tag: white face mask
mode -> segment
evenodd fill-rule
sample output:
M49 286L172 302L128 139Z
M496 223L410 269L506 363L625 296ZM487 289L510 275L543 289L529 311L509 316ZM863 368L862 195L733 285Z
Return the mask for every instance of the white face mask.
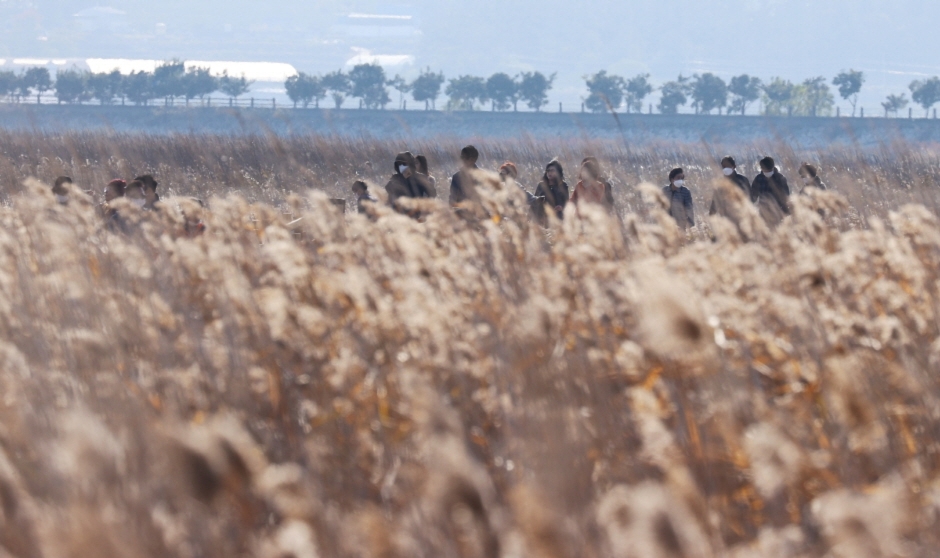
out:
M67 195L58 195L58 193L55 197L56 201L60 204L67 204L69 200L69 196Z
M732 168L723 168L723 174L726 176L730 176L734 173L734 169Z
M813 183L813 179L810 177L803 177L803 183L806 185L812 184Z
M763 172L763 174L766 178L770 178L773 176L774 172L772 171L768 172Z
M398 167L399 172L400 174L404 174L408 167L408 166L404 164L400 164Z
M684 179L674 180L674 185L677 187L682 187L684 184Z
M138 208L142 208L146 203L146 200L142 198L131 198L130 200L132 204L138 207Z

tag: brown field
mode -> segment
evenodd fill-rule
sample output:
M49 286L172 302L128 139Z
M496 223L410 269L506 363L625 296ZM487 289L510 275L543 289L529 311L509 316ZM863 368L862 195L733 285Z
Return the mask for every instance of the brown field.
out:
M685 237L673 226L653 188L673 165L684 165L703 221L722 148L526 140L478 143L486 169L512 158L531 190L548 160L557 155L569 172L588 153L604 161L614 183L620 216L586 210L544 230L527 222L522 194L488 178L475 217L458 217L439 202L428 202L425 224L378 208L375 220L334 210L327 198L345 195L357 175L383 185L397 150L426 153L442 193L461 145L451 140L403 145L311 138L0 134L0 557L483 557L934 556L940 542L940 151L898 144L878 151L795 152L784 145L749 146L733 153L752 176L758 155L773 154L795 188L799 161L818 162L832 191L796 198L794 215L770 231L749 203L738 204L735 222L716 218ZM118 200L132 231L121 235L106 231L94 207L107 180L154 172L165 199L162 213L144 213ZM56 204L46 185L61 173L77 181L68 207ZM202 236L185 235L185 222L199 219L208 227ZM204 210L186 196L208 200Z

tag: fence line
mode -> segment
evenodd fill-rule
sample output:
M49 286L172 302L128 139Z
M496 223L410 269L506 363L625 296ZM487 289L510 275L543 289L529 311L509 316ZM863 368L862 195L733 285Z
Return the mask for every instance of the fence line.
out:
M77 103L62 103L54 94L42 94L17 97L10 95L0 98L0 105L15 105L19 104L32 105L40 104L45 105L107 106L114 107L120 106L137 107L216 108L284 109L295 109L299 110L320 108L338 110L325 103L321 108L312 103L306 107L299 103L295 105L291 102L278 102L276 98L246 97L233 98L229 97L214 97L196 98L188 100L179 98L152 99L142 104L137 104L124 99L117 99L108 105L96 101L88 100ZM838 106L834 115L826 116L815 116L811 118L877 118L916 119L937 119L937 109L933 108L922 116L914 114L920 110L909 107L905 117L902 111L898 111L892 116L887 112L866 117L862 107L859 116L842 116ZM618 115L635 114L644 114L640 111L632 113L617 112ZM562 103L558 102L558 113L564 113ZM710 116L741 116L727 113ZM485 108L468 112L491 112ZM582 102L579 113L585 113L585 106ZM650 104L648 115L662 114L653 112ZM415 109L414 112L429 111L425 109ZM341 110L358 110L355 108L342 108ZM690 113L677 113L683 115L693 115ZM392 110L407 110L406 107ZM553 111L542 111L547 114ZM432 113L438 109L430 109ZM360 102L359 109L363 109Z
M88 100L77 103L62 103L55 95L45 94L16 97L8 96L0 98L0 104L28 104L33 105L40 104L49 105L110 106L122 106L177 107L190 108L209 107L222 108L226 107L249 108L266 108L270 109L291 108L291 104L278 103L276 98L244 97L237 98L221 97L210 97L189 99L176 98L152 99L143 104L137 104L125 99L116 99L111 103L105 104L95 100Z

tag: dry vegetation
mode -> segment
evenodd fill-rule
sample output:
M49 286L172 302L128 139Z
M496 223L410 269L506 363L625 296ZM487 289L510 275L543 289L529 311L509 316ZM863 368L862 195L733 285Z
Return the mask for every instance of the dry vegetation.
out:
M734 155L749 162L770 151L789 175L802 158L820 162L833 192L800 197L792 217L770 232L749 204L740 204L735 222L715 220L687 239L670 223L653 188L638 185L684 162L701 219L719 151L705 147L628 149L614 144L518 142L480 145L486 167L511 157L531 187L551 155L573 164L590 152L607 161L622 211L620 220L592 210L543 230L528 224L520 191L488 180L478 219L458 217L434 201L426 224L378 208L376 220L338 213L329 203L358 173L378 182L401 146L307 138L40 136L2 136L0 221L0 556L381 557L934 556L940 512L940 226L936 213L940 156L929 150L899 145L876 153L793 153L784 146L754 146ZM128 235L106 232L82 187L98 191L109 178L153 172L170 193L208 198L209 211L182 197L168 197L160 214L120 205L132 228ZM77 181L69 206L58 206L43 182L70 173ZM458 143L412 145L438 167L452 166ZM184 233L186 218L204 220L208 232L193 239Z

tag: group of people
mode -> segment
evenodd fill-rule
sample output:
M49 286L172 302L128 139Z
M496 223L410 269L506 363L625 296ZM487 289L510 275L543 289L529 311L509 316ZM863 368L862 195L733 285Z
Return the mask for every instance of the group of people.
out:
M563 220L567 205L593 204L614 211L613 188L597 158L588 156L581 161L576 185L572 191L565 179L564 167L556 158L546 165L541 179L532 193L518 182L518 167L508 160L498 167L499 178L505 183L511 182L524 191L532 218L544 226L551 214ZM726 156L720 162L722 175L715 178L727 181L727 189L740 191L741 196L756 204L762 216L774 225L791 212L789 183L770 156L759 160L760 173L751 180L739 173L734 157ZM422 213L402 204L402 199L432 199L437 197L437 180L430 174L427 157L405 151L397 155L393 162L393 173L385 187L388 205L398 211L420 219ZM116 178L106 185L103 192L104 200L99 209L107 227L113 230L126 230L126 223L113 202L121 197L144 211L159 211L158 183L151 174L144 174L129 182ZM479 151L470 144L460 151L461 169L450 178L449 204L460 213L470 203L478 200L479 168ZM669 213L681 229L688 229L696 225L691 191L686 187L684 168L673 168L668 175L668 185L661 189L667 201ZM802 182L801 195L809 188L826 189L816 166L804 162L798 170ZM366 213L369 205L379 202L370 192L366 182L358 179L352 186L359 213ZM732 204L721 188L716 188L708 213L729 216ZM69 204L70 177L61 176L53 183L52 192L59 204ZM194 232L205 230L200 221Z
M151 174L139 176L129 183L123 179L115 179L109 182L103 190L104 202L100 207L103 213L114 215L115 211L110 205L115 199L126 198L135 206L148 211L157 210L160 198L157 192L158 183ZM67 176L60 176L55 181L52 188L52 192L58 203L65 205L69 204L70 194L67 185L73 184L72 178ZM85 192L91 194L90 190Z
M123 198L143 211L152 212L162 211L162 205L157 191L159 184L151 173L136 177L130 183L124 179L114 179L107 183L102 192L104 201L97 206L99 213L108 229L117 232L128 232L127 222L113 202L118 199ZM57 202L62 205L68 205L70 201L70 185L74 184L72 178L67 176L60 176L53 183L52 192ZM191 235L203 232L205 227L201 220L197 219L192 220L186 219L186 233ZM85 194L92 195L94 191L86 190ZM196 200L199 205L204 205L201 200Z
M518 183L518 169L513 162L507 161L498 167L499 176L505 182L511 180L525 192L533 218L544 224L552 211L558 219L563 219L567 204L597 204L610 211L615 210L612 186L597 158L588 156L581 161L577 184L571 193L561 163L555 158L547 164L541 180L532 193ZM727 181L758 207L762 216L774 225L791 212L789 197L791 193L787 179L780 173L773 158L764 156L759 162L760 172L752 181L738 171L734 157L726 156L721 160L722 176L716 178ZM398 203L403 198L437 198L436 180L429 174L427 157L406 152L397 154L393 164L394 172L386 186L388 204L398 211L414 215ZM685 174L683 168L673 168L668 175L668 185L663 188L670 214L680 228L687 229L695 226L692 192L685 185ZM462 205L476 198L477 178L473 175L478 169L479 150L468 144L460 153L461 168L450 180L449 204L459 211ZM818 167L804 162L798 170L802 183L801 194L811 187L824 190L826 186L820 178ZM353 188L360 213L366 212L368 204L378 203L363 180L354 182ZM710 207L710 214L728 215L729 199L717 188Z

